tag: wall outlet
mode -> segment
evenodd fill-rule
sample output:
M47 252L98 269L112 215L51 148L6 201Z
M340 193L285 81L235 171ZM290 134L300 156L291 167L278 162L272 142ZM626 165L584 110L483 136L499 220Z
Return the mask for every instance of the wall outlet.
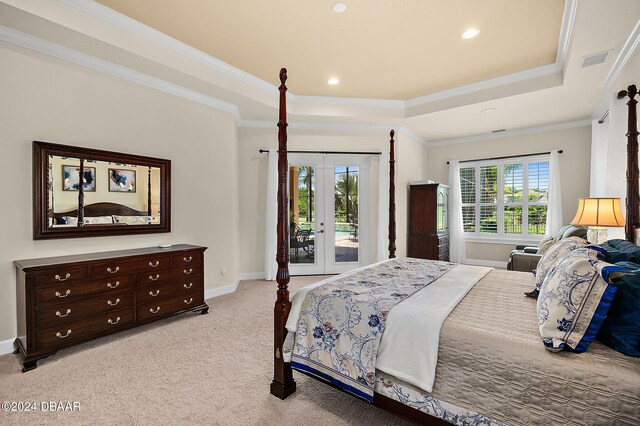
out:
M225 266L221 266L220 269L220 273L221 275L225 275L227 271L226 270Z

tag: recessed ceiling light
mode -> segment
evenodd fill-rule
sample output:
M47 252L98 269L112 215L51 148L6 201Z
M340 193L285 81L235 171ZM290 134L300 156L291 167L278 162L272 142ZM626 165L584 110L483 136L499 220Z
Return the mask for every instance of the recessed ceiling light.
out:
M328 80L328 84L331 85L335 85L339 84L339 79L335 78L331 78Z
M497 111L497 109L495 108L486 108L488 109L484 109L480 112L485 113L489 113Z
M462 38L466 39L470 39L476 37L479 33L480 31L474 28L469 28L462 34Z
M339 3L335 3L332 8L334 12L339 13L341 13L345 11L346 10L346 6L344 3L338 2Z

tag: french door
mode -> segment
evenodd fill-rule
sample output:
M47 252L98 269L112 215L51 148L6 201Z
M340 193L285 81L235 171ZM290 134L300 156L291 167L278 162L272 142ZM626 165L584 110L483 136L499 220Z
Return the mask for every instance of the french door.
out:
M370 160L369 156L345 155L289 154L289 217L290 221L289 266L291 275L334 274L339 273L368 264L371 250L370 243Z

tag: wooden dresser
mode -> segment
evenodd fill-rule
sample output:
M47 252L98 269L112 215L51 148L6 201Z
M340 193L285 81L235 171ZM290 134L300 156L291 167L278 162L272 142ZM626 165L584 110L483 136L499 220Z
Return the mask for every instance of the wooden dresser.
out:
M407 255L411 257L449 261L448 197L449 186L435 183L433 184L418 184L410 185L409 197L408 220Z
M16 261L18 337L14 344L17 352L23 355L23 372L34 369L38 360L53 354L59 349L169 316L189 311L196 311L206 315L208 307L204 300L204 247L188 245L176 245L169 248L148 248Z

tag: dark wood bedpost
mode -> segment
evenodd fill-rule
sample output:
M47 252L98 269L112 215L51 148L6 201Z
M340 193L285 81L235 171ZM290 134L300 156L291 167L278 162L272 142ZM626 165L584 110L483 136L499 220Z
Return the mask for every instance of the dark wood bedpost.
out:
M291 365L283 360L282 348L286 334L286 323L291 305L289 298L288 284L290 280L288 267L289 259L288 255L289 235L287 177L288 170L287 149L286 90L287 70L282 68L279 75L281 84L279 87L280 97L278 131L278 183L277 202L278 208L277 231L277 262L278 266L276 280L278 285L277 296L274 309L274 378L270 387L271 393L279 398L284 399L294 392L297 387L293 378Z
M151 184L151 167L148 167L148 186L147 191L148 189L147 198L147 212L149 217L153 216L152 215L152 202L151 189L152 185ZM148 222L151 223L151 221Z
M396 238L395 204L395 170L394 147L394 140L395 130L390 130L390 165L389 188L389 244L388 248L389 252L389 258L391 259L395 258L396 246L395 242Z
M636 106L638 102L634 99L638 92L636 85L630 85L627 89L618 93L618 98L621 99L627 96L629 97L628 106L628 131L626 135L628 139L627 144L627 183L626 216L625 236L626 240L635 243L635 229L640 223L640 205L639 182L638 151L638 142L637 115Z
M78 205L77 222L77 226L80 227L84 226L84 166L84 159L81 158L80 161L79 172L78 195Z

